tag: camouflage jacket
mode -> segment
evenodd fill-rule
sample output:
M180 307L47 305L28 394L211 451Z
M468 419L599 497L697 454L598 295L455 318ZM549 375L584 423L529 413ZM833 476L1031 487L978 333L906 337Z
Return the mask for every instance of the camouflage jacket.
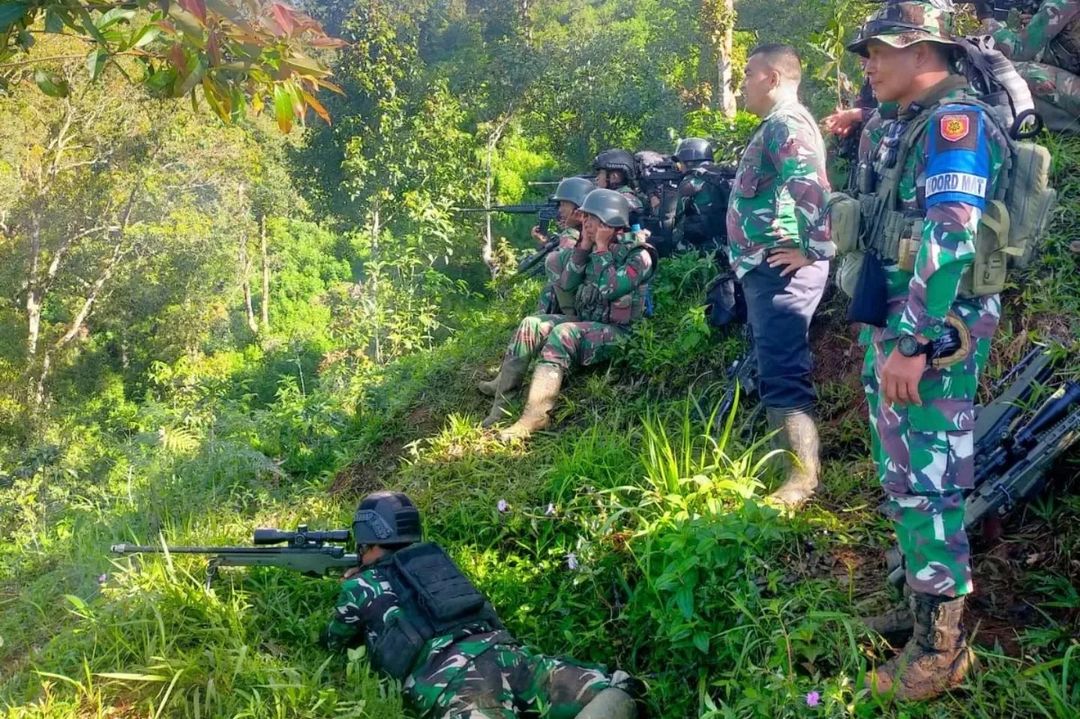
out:
M557 249L562 249L573 248L577 243L580 238L580 230L575 228L564 228L555 236L558 240Z
M925 215L913 272L902 270L897 263L885 263L888 291L888 317L886 328L865 328L863 342L879 342L905 334L919 334L931 340L942 335L946 314L952 311L965 321L975 339L990 339L1001 311L998 295L968 299L958 298L961 275L974 259L974 237L987 199L995 194L1009 147L997 125L978 108L961 102L974 94L964 86L946 92L937 104L925 111L933 113L926 131L908 153L898 186L898 209L913 217ZM877 169L889 162L890 148L915 116L914 108L907 108L895 119L884 120L877 112L866 124L860 143L860 162L873 162Z
M761 263L770 249L781 247L797 247L813 259L828 259L835 255L825 208L830 190L826 169L826 157L823 139L815 121L807 109L796 101L786 101L774 108L756 128L739 163L729 201L726 221L730 263L740 278Z
M362 644L374 647L396 616L404 611L384 570L377 564L343 582L331 619L324 633L326 645L332 650L339 651ZM509 636L504 632L489 632L487 627L478 626L475 633L457 641L451 635L437 636L427 641L413 663L404 688L408 689L416 682L430 683L450 652L464 660L472 659L498 643L505 643ZM457 671L464 671L466 661L457 663Z
M630 212L633 217L636 213L640 217L645 205L645 198L629 185L624 185L618 188L614 188L615 191L625 196L630 205Z
M578 320L599 322L628 326L644 316L647 288L656 264L655 252L647 243L639 242L629 233L625 233L604 252L590 251L576 247L560 251L549 271L557 270L556 292L564 295L573 294L575 314Z
M1002 23L991 20L988 26L998 48L1014 61L1039 61L1059 67L1075 74L1080 74L1080 0L1043 0L1038 10L1024 29L1016 31Z

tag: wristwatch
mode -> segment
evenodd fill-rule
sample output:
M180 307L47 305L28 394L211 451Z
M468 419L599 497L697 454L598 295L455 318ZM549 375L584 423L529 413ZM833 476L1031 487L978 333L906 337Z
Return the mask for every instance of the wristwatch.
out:
M914 335L908 334L904 334L899 337L897 345L898 350L902 356L910 358L923 354L929 356L932 346L932 342L920 343Z

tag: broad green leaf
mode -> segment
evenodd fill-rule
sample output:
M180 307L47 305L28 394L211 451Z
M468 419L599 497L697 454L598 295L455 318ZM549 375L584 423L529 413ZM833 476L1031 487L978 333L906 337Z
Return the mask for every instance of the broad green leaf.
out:
M102 70L108 58L108 54L104 49L98 48L92 49L87 58L87 67L91 81L96 81L100 76Z
M16 2L14 3L5 3L0 6L0 32L6 31L13 26L26 15L29 3L25 2Z
M43 69L37 69L34 73L34 81L42 92L51 97L66 97L69 93L69 88L68 83L57 75L49 72Z
M184 80L180 88L177 92L177 96L183 96L192 90L202 79L205 74L207 68L203 58L199 56L194 67Z
M96 41L103 45L107 45L107 40L96 25L92 17L85 7L80 6L77 11L83 27Z
M103 14L98 20L96 24L97 28L103 31L107 28L121 21L130 21L136 14L134 10L126 9L120 7L116 7Z
M157 97L166 97L172 95L172 88L176 81L178 74L175 68L169 67L154 72L144 80L144 85L151 94Z
M151 24L147 24L138 30L132 37L133 41L130 47L135 48L140 48L144 47L150 43L160 35L162 31L161 27Z
M274 88L274 103L276 120L280 130L286 134L291 130L294 116L293 101L293 95L284 87L277 84Z
M47 33L57 34L63 32L65 25L65 19L56 8L47 8L45 11L44 28Z

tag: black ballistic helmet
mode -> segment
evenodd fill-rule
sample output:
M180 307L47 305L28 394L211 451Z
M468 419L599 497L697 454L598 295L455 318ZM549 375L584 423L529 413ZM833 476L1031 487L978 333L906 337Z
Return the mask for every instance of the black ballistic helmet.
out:
M395 492L380 491L367 495L360 503L354 516L352 528L353 539L357 548L367 545L387 545L410 544L421 540L421 527L419 511L406 494Z
M628 182L636 179L636 165L634 157L630 152L622 149L608 149L597 155L593 163L593 169L597 171L602 170L619 170L623 172Z
M585 198L592 190L596 189L595 183L587 179L579 177L570 177L560 181L555 192L552 197L553 200L560 201L568 201L579 207L581 206Z
M625 228L630 226L630 208L629 201L622 193L607 189L596 189L591 192L579 208L581 212L595 216L608 226L618 228Z
M714 159L714 148L712 143L706 139L698 138L687 138L680 141L672 158L675 161L686 163L699 162L705 161L712 162Z

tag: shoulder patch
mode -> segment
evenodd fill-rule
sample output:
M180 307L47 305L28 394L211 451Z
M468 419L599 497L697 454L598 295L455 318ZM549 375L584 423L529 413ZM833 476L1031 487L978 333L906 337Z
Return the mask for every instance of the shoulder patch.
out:
M931 127L933 150L940 152L947 152L955 150L962 150L973 151L978 147L981 112L974 109L965 109L961 110L951 109L949 111L939 112L935 117Z
M928 131L927 164L925 174L925 200L927 208L944 202L960 202L983 209L990 187L990 158L984 113L978 108L951 105L939 109L932 118Z
M968 136L970 132L971 118L965 114L949 114L943 115L939 118L941 135L946 140L950 142L956 142Z

